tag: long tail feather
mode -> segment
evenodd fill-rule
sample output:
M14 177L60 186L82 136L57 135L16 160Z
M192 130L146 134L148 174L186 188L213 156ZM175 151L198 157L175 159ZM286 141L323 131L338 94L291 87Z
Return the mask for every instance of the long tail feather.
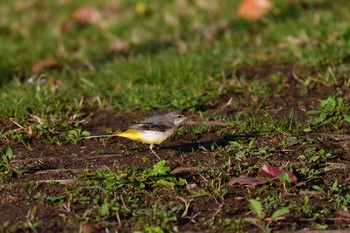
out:
M86 139L95 138L110 137L117 136L117 133L107 133L109 134L98 135L86 136L80 138Z

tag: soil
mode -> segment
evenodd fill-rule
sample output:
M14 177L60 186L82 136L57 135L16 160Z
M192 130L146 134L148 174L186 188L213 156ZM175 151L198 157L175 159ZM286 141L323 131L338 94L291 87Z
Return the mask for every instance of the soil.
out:
M143 168L152 166L157 160L153 154L149 151L147 146L121 138L110 138L102 141L93 139L81 141L76 144L68 143L61 145L51 145L37 139L32 139L30 149L22 143L16 143L11 146L15 155L11 164L26 167L27 171L18 177L5 178L1 187L4 191L0 192L0 226L6 223L10 225L31 222L30 210L35 207L34 219L40 220L42 224L38 228L40 232L77 232L82 226L75 220L77 215L81 215L90 207L86 205L72 205L66 210L59 208L57 203L50 204L28 198L39 190L49 196L56 196L66 192L65 185L58 184L54 186L44 181L53 180L71 180L79 172L86 170L102 170L138 166ZM296 78L295 72L301 67L289 64L260 66L259 67L238 71L235 76L244 75L252 80L258 78L266 85L270 87L273 94L266 97L253 96L249 93L239 92L232 92L229 87L225 87L227 91L199 108L207 114L220 114L231 116L240 112L240 108L252 106L257 102L263 102L263 107L251 110L250 114L262 115L268 113L273 118L282 119L290 114L292 108L296 118L300 121L306 121L310 119L306 111L312 109L319 108L319 101L334 93L335 89L319 83L311 90L305 91L301 84L302 76ZM200 219L229 219L246 218L249 211L247 204L247 195L251 197L258 196L263 197L269 195L271 190L265 192L258 189L239 185L235 185L229 188L224 200L218 200L214 201L211 197L195 199L190 205L189 214L200 213L200 218L192 220L183 218L179 214L177 224L181 232L220 232L225 230L211 228L212 222L201 222ZM240 135L221 135L220 131L224 126L219 125L212 128L208 133L199 136L189 134L179 135L161 145L158 151L159 156L167 161L171 168L195 166L206 167L221 167L224 162L220 157L216 157L210 147L215 141L218 146L228 145L231 138L240 138ZM331 186L336 178L345 187L350 185L349 172L350 156L348 140L340 140L331 133L323 136L314 131L303 134L302 138L310 138L314 140L314 144L300 145L293 145L286 148L280 148L280 141L283 135L269 136L256 136L256 143L261 146L268 146L280 151L271 157L269 164L280 165L286 162L298 164L300 161L296 158L303 153L307 147L315 147L321 149L335 151L340 155L330 162L347 165L340 171L336 169L327 172L317 184L323 183ZM95 134L106 132L106 129L121 129L153 114L143 111L128 113L107 109L92 110L93 115L90 120L83 125L83 129ZM288 215L283 219L270 225L273 230L294 230L311 228L310 219L296 218L292 215ZM343 228L349 225L349 218L342 218L336 213L329 213L329 218L319 220L320 223L327 223L329 229ZM200 188L205 188L207 184L204 179L211 177L203 177L197 174L178 174L189 183L195 184ZM275 90L276 85L271 81L271 75L280 71L283 75L283 88ZM135 229L129 224L123 224L130 217L122 215L122 226L116 228L121 232L129 232ZM31 181L36 182L37 189L32 193L26 184ZM261 161L258 156L250 158L249 165L253 166ZM105 231L98 226L91 224L89 232ZM154 197L146 195L140 199L150 203L155 202ZM298 192L289 194L292 201L300 199ZM310 200L311 204L320 205L318 196ZM1 148L7 148L7 142L1 140ZM4 188L9 182L13 183L12 189ZM248 223L246 230L260 231L256 228L250 228ZM280 186L273 188L276 192L284 189ZM231 97L235 104L227 104ZM257 173L257 169L253 167L252 174ZM166 198L160 202L166 203ZM349 127L343 130L350 131ZM229 177L223 179L228 181Z

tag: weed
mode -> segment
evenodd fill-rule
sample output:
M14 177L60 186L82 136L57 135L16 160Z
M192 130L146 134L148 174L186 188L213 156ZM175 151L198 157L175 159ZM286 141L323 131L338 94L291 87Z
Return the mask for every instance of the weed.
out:
M88 131L84 131L81 129L72 129L74 130L69 130L68 133L66 140L68 142L73 142L75 144L78 142L81 137L85 136L89 136L91 135Z
M280 217L290 212L289 207L283 207L279 209L275 210L269 219L268 223L265 223L266 215L263 208L261 201L257 199L249 199L249 209L253 212L256 217L254 218L246 218L245 220L250 223L254 224L256 226L263 232L271 232L271 230L269 227L269 225Z
M150 188L161 187L169 189L173 189L177 186L181 186L185 185L186 181L181 178L176 178L170 174L170 168L165 165L166 161L162 160L157 163L151 168L147 168L143 170L139 168L135 167L129 167L124 170L120 170L107 172L94 172L88 173L83 176L79 176L78 178L83 180L87 179L92 180L94 179L103 181L102 186L105 189L110 191L119 189L125 186L131 186L136 189L146 189Z
M20 167L11 165L11 161L13 156L13 152L11 148L9 146L4 154L1 154L0 169L0 174L3 174L7 176L17 176L22 174L26 170L22 170Z
M335 123L339 126L344 120L350 123L350 105L344 101L345 100L335 94L328 97L328 98L321 101L321 109L319 110L312 110L307 113L310 114L319 114L319 116L313 120L316 124L321 123L325 123L330 122Z

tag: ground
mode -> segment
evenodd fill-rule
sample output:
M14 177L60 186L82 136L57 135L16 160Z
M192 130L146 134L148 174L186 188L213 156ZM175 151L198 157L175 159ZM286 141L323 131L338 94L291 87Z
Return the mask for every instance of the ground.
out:
M237 134L238 129L225 120L204 120L188 111L191 116L189 121L174 138L159 147L158 154L171 169L187 167L191 170L173 176L187 180L185 185L172 190L150 186L140 190L129 187L125 189L116 189L111 195L96 186L85 182L89 172L122 170L131 167L148 168L158 162L155 156L148 150L148 146L120 138L113 138L98 140L86 139L60 145L51 145L36 139L30 140L30 147L22 143L12 144L12 150L16 152L16 158L12 160L12 166L23 167L26 171L22 175L3 178L3 188L0 218L10 226L22 222L22 227L32 228L31 224L39 224L38 228L41 232L78 230L83 228L79 223L83 218L86 225L100 231L107 227L124 231L141 230L145 223L155 226L174 222L179 231L205 231L216 232L254 229L252 224L242 220L255 215L247 206L247 198L257 196L272 206L289 205L292 210L282 218L274 221L268 218L258 220L259 227L269 227L274 230L286 230L311 229L314 224L327 225L331 229L347 227L349 220L346 211L337 210L336 205L347 200L329 199L331 194L326 191L314 190L313 185L332 188L336 179L340 187L335 198L346 192L350 182L348 176L350 156L348 138L344 138L331 132L325 133L319 130L314 130L300 134L297 142L281 147L281 140L289 140L281 133L267 134L256 132ZM257 117L267 114L275 119L284 119L289 109L293 108L296 119L306 120L309 118L304 110L305 106L318 106L317 100L331 92L329 88L320 86L309 94L302 94L291 74L293 67L288 65L255 68L248 74L268 82L271 71L280 71L285 73L284 87L274 96L267 98L268 110L253 110ZM257 176L258 167L266 162L276 166L288 166L296 175L300 183L287 189L273 183L259 187L236 185L227 186L230 178L242 173L253 177ZM91 109L90 116L83 125L83 129L94 134L104 132L108 129L116 130L135 123L151 114L145 111L131 112L122 112L111 109ZM203 112L213 113L230 118L235 116L236 108L226 103L231 98L240 105L249 105L252 96L227 92L203 106ZM110 195L124 202L126 210L122 210L118 221L112 216L95 216L88 213L94 205L94 201L77 200L81 198L94 199L98 194L103 201L104 195ZM322 149L333 154L329 159L322 158L309 165L318 174L299 174L301 165L306 162L308 148L317 156ZM187 133L187 128L205 126L204 132L194 133ZM157 214L170 215L168 219L157 220ZM271 207L266 206L266 217L271 215ZM326 201L334 205L331 209L325 208ZM144 214L134 214L140 208L144 210ZM184 203L190 204L184 215ZM240 151L249 155L238 156ZM234 156L230 153L231 149L236 151ZM347 125L344 130L350 130ZM12 184L10 188L5 184ZM272 91L275 85L271 84Z
M130 3L104 0L99 3L82 1L59 1L51 3L18 0L0 3L3 17L0 21L1 38L4 43L0 55L1 90L0 133L0 232L277 232L315 230L345 230L349 228L350 147L349 36L347 1L332 3L325 1L277 1L270 12L253 22L234 16L238 2L226 1L210 4L205 1L140 2ZM189 117L174 137L157 147L158 160L146 145L123 138L85 139L81 137L121 130L150 116L175 110L182 112Z

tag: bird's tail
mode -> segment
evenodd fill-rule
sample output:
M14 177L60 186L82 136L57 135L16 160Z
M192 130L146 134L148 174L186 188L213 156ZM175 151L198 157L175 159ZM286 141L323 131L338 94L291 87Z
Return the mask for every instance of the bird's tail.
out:
M94 135L81 137L83 139L98 138L109 137L118 136L118 133L120 132L113 132L115 133L110 133L98 135Z

